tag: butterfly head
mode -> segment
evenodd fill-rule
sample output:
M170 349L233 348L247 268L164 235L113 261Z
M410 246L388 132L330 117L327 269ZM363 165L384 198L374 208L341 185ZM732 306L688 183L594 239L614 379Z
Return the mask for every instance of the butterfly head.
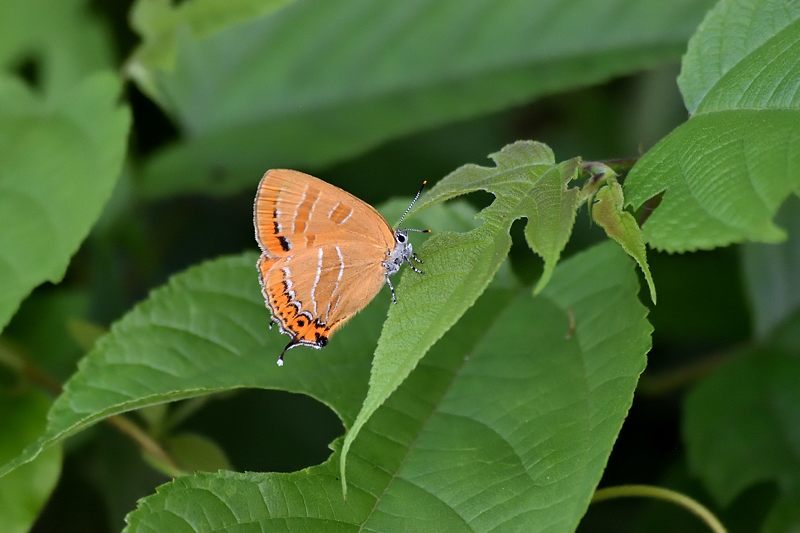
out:
M394 234L395 236L395 244L393 249L389 253L384 265L387 275L392 275L399 271L401 265L405 262L409 262L410 258L414 255L412 245L409 239L407 230L397 229Z

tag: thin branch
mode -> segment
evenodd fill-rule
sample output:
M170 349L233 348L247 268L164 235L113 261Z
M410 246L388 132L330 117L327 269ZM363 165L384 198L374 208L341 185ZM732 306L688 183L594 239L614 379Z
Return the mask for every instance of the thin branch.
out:
M651 375L646 374L641 377L636 392L649 396L658 396L678 390L708 375L732 358L740 350L736 346L723 351L711 353L682 366Z
M161 446L136 424L127 417L120 415L113 415L104 420L113 427L137 443L141 450L149 454L159 462L165 465L164 473L172 477L177 477L185 474L175 462L172 458Z
M727 533L726 529L718 518L706 507L694 499L684 494L665 488L647 485L623 485L598 489L594 495L590 503L625 497L641 497L666 501L682 507L702 520L713 533Z
M159 443L128 418L122 415L115 415L104 419L107 423L135 442L143 452L148 453L164 465L162 472L169 476L176 477L184 474L169 454L163 449ZM6 343L0 341L0 363L19 373L25 380L46 390L56 396L60 395L63 389L61 384L31 362L18 350Z
M638 157L632 157L628 158L619 158L600 161L613 169L620 177L620 181L624 180L624 176L630 171L639 159Z

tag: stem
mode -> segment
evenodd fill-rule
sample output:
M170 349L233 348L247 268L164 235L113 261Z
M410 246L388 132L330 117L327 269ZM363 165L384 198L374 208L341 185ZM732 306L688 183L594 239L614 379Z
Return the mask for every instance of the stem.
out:
M171 477L177 477L185 474L177 465L171 457L161 446L136 424L128 418L121 415L115 415L106 419L106 422L116 429L136 442L143 451L149 454L156 459L166 467L162 472Z
M209 396L202 396L190 399L181 403L168 414L163 424L162 430L166 431L170 431L190 417L204 406L209 399Z
M596 180L604 176L601 174L594 174L591 168L595 165L603 165L610 168L613 172L617 174L618 181L622 182L629 171L631 170L638 160L638 157L632 157L630 158L621 158L604 160L590 161L584 161L582 165L583 170L588 172L591 174L590 178Z
M128 418L122 415L115 415L105 419L105 422L133 440L141 450L150 454L164 465L162 472L171 477L175 477L185 474L167 452L161 447L159 443ZM62 391L61 384L29 361L17 350L5 343L0 343L0 363L19 373L22 377L30 382L43 388L57 397Z
M713 533L727 533L726 529L716 516L707 508L693 498L669 489L648 485L622 485L620 486L603 488L597 490L592 498L591 503L623 497L642 497L666 501L682 507L702 520Z
M8 343L0 341L0 363L20 374L23 378L32 383L41 387L56 396L60 394L62 390L61 384L32 364L24 357L20 350Z
M723 352L709 354L694 361L684 366L669 370L650 376L645 374L641 377L637 391L647 396L657 396L675 391L704 377L728 361L738 352L738 348L732 348Z
M638 160L638 157L632 157L628 158L622 158L612 159L601 161L621 176L620 181L624 179L624 175L625 175L631 170Z

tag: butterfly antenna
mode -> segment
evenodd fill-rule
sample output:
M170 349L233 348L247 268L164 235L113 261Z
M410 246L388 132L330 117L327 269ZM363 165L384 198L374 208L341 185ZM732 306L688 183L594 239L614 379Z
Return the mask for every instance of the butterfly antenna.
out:
M397 227L401 226L400 225L412 209L415 203L418 199L427 183L427 180L423 180L423 181L419 189L409 205L404 212L397 223Z

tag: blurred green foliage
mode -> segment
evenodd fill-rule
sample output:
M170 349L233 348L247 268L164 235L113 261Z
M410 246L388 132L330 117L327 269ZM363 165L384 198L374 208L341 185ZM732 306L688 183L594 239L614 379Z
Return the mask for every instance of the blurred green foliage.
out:
M119 531L127 515L131 530L225 529L253 522L272 528L408 530L704 531L703 523L667 503L635 499L588 504L596 486L646 483L672 488L706 504L731 531L795 532L800 525L798 267L800 263L800 4L787 0L600 0L558 1L418 0L399 2L284 0L0 0L0 448L5 470L23 464L0 479L0 531ZM273 362L285 339L270 331L253 267L252 193L262 172L272 166L307 170L378 206L392 222L422 179L439 182L420 203L416 221L437 230L420 248L431 275L399 277L397 307L383 293L322 351L296 350L280 373ZM604 235L604 229L632 253L658 291L658 306L642 295L645 277ZM340 437L357 419L361 432L348 432L347 499L341 500ZM589 170L601 161L616 171L621 188ZM484 164L493 153L499 168L463 164Z

